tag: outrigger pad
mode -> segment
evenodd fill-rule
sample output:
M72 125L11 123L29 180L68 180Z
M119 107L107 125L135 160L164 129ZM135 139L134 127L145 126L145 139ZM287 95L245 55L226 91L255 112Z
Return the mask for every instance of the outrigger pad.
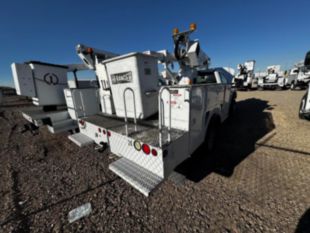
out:
M80 147L86 146L95 142L89 137L81 133L77 133L75 134L69 135L68 138L73 142Z
M146 169L129 160L125 158L122 158L114 162L109 165L109 169L126 181L139 191L146 196L149 196L150 192L156 188L163 180L164 179L160 177Z

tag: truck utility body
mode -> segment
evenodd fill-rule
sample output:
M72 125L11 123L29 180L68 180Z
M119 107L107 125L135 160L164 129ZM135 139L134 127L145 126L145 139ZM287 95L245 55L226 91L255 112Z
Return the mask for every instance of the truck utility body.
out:
M135 188L147 196L163 181L172 173L177 166L185 160L200 146L207 140L207 148L211 149L215 139L217 126L227 118L232 110L236 97L236 93L232 86L233 76L223 68L208 68L210 59L200 48L198 40L190 40L189 36L196 28L184 32L175 31L173 38L175 44L174 55L165 50L155 52L131 53L98 61L95 50L90 49L80 46L79 55L86 64L92 64L88 66L95 71L100 85L99 92L101 107L101 113L79 118L79 133L68 136L70 140L80 147L95 143L97 149L102 150L109 147L110 151L120 158L109 165L109 169L122 178ZM165 75L160 87L159 82L160 78L157 63L163 64ZM174 62L178 62L180 68L178 73L170 71L169 65ZM91 50L91 56L87 52Z
M171 174L177 165L178 165L186 159L205 141L208 129L211 129L211 124L219 124L227 118L231 109L230 107L235 97L235 93L231 87L231 79L230 82L223 76L223 69L214 69L207 72L200 72L196 82L205 82L201 84L197 84L181 86L163 86L156 95L158 99L158 113L148 118L139 120L135 118L131 120L115 116L114 117L103 113L83 118L79 120L80 133L71 135L68 138L81 147L95 142L99 147L108 145L111 152L121 158L109 165L109 169L115 173L141 192L146 196ZM202 74L207 75L206 79Z
M31 128L34 128L46 125L51 133L55 133L78 129L78 126L76 121L77 117L93 114L99 112L99 103L96 107L96 111L89 103L96 104L96 99L92 96L97 93L93 90L98 88L98 84L89 80L77 80L75 72L87 69L86 65L80 64L62 65L47 63L36 61L31 61L29 62L12 64L12 71L17 94L30 97L34 105L35 106L24 108L20 110L24 118L31 124ZM68 112L67 105L71 103L68 101L69 97L74 100L80 105L70 106L75 110L74 114L69 110ZM68 72L73 72L76 79L68 82ZM86 91L88 96L81 99ZM71 94L79 91L78 95ZM65 97L64 90L66 90L66 95Z

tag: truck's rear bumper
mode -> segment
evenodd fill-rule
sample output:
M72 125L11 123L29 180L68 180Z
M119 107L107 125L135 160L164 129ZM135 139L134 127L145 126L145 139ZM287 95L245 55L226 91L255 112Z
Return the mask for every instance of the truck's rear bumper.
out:
M31 123L38 127L45 125L47 125L50 132L55 133L57 133L67 131L78 128L77 123L71 119L66 108L65 107L61 107L57 110L53 111L43 111L43 107L31 107L27 108L21 109L21 112L24 118Z
M154 190L163 180L164 179L160 177L148 170L125 158L120 158L120 159L114 162L109 165L109 169L115 173L117 175L123 179L139 191L146 196L149 196L150 192Z

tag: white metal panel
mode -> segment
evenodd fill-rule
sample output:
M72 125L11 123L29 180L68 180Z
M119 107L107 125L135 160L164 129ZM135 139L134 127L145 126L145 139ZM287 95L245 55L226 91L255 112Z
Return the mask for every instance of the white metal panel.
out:
M65 105L65 99L63 90L67 87L67 68L63 67L53 66L42 64L31 63L30 65L33 71L35 84L37 95L39 105Z
M173 128L180 129L186 131L190 130L189 129L189 123L190 109L189 105L190 99L190 89L188 88L179 88L175 87L177 88L170 88L170 93L168 90L164 90L161 97L162 99L162 104L164 105L163 110L163 116L162 116L164 120L163 125L167 127L169 126L169 108L171 108L171 127ZM171 95L171 100L169 104L169 101L169 95Z
M86 136L92 139L95 143L99 145L102 142L106 143L108 142L108 138L107 134L108 133L104 133L104 129L105 131L107 130L99 126L92 124L88 122L86 117L85 125L83 127L80 123L79 126L80 132ZM100 127L101 131L99 132L98 128L99 129Z
M75 110L76 109L68 108L68 112L71 118L71 119L76 120L78 119L78 117Z
M99 92L100 96L100 101L102 112L106 114L111 114L115 113L115 109L114 107L112 95L110 90L103 90L101 88Z
M105 61L105 65L106 65L112 92L116 115L120 117L125 117L123 95L125 89L129 87L134 91L135 96L136 112L137 118L143 119L157 112L157 97L156 92L158 89L158 75L157 58L148 55L136 53L132 53L127 55ZM128 91L125 95L128 117L134 117L134 101L132 93Z
M167 154L164 159L164 176L165 178L169 177L176 167L178 165L185 160L190 157L189 139L190 133L186 133L181 137L176 140L172 141L167 148Z
M138 151L134 148L134 141L132 138L116 133L112 131L110 136L109 139L109 143L111 152L119 156L125 157L133 162L157 175L158 176L163 178L164 176L164 168L162 152L160 149L156 148L157 152L157 156L153 156L152 154L146 155L142 150ZM142 144L144 142L141 142L141 146Z
M99 90L95 88L83 89L72 89L66 88L64 91L65 96L68 109L69 113L72 118L72 119L76 120L80 117L84 117L98 113L100 111L99 106L98 91Z
M31 68L28 64L21 64L13 63L11 66L12 70L14 83L16 90L17 94L20 95L31 97L35 97L36 96L36 92Z

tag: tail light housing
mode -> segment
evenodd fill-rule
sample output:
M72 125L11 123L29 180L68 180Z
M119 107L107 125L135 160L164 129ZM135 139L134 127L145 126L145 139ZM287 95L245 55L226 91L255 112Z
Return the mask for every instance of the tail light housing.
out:
M145 154L149 155L151 151L150 147L146 144L143 144L142 146L142 150Z
M158 154L156 150L154 149L152 149L151 152L153 156L157 156Z

